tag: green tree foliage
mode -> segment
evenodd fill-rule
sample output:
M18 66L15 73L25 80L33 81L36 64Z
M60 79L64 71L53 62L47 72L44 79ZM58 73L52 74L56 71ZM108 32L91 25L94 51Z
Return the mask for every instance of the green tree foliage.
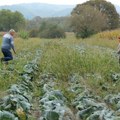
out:
M39 31L40 33L40 37L45 38L65 38L65 34L64 30L56 25L52 24L49 24L45 22L43 22L40 27Z
M26 29L30 31L34 29L35 30L39 29L40 25L42 21L42 18L38 16L36 16L36 17L30 20L28 20L26 21L27 25L26 23Z
M13 13L13 21L14 23L13 24L15 29L18 30L25 28L25 21L26 23L24 16L19 12L17 11Z
M39 33L40 32L36 29L31 29L33 30L30 30L29 34L30 35L28 36L33 38L34 37L38 37Z
M76 33L76 37L80 37L84 38L88 37L93 34L103 30L107 27L106 20L106 16L99 11L98 9L94 9L94 8L88 5L77 5L73 11L72 10L72 14L71 18L72 24L71 24L73 28L75 33Z
M0 11L0 31L7 31L12 28L16 30L17 31L22 28L25 27L25 19L21 13L17 11L15 12L13 12L9 10L4 10L4 9Z
M36 16L38 17L33 18L32 20L28 20L27 23L27 27L26 25L27 30L30 30L28 31L35 29L33 30L38 29L39 29L39 28L43 23L44 22L48 23L49 24L57 24L57 26L61 27L63 29L67 32L72 31L71 27L70 26L70 17L57 17L43 18Z
M83 4L84 5L89 5L93 7L98 9L99 11L105 14L106 14L108 21L109 30L110 29L114 29L118 27L119 23L119 15L116 10L114 6L114 5L109 2L108 2L105 0L90 0ZM78 7L81 5L76 6Z
M29 33L26 31L23 30L19 31L19 37L23 39L28 39L29 37Z

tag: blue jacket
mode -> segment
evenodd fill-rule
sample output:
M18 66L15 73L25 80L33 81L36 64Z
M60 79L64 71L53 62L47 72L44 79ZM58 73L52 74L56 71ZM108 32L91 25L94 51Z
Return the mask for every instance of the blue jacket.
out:
M14 41L13 36L8 33L7 33L3 36L2 43L2 48L10 50L12 49L10 48L14 49Z

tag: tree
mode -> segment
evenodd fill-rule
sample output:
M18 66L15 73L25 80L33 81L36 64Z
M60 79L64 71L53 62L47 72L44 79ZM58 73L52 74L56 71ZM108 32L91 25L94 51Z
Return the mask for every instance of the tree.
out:
M114 5L109 2L108 2L105 0L90 0L83 4L84 5L89 5L95 8L96 8L101 12L105 14L106 14L107 18L107 21L109 22L107 22L109 29L113 29L118 28L119 24L119 15L116 10L114 6Z
M26 22L24 17L20 12L16 11L13 13L11 24L12 23L14 29L17 31L22 29L25 28L25 22Z
M45 22L43 22L40 27L39 31L41 39L42 38L65 38L66 37L65 34L64 30L58 26L54 24L49 24Z
M73 30L71 29L70 24L70 15L69 17L65 16L67 17L54 17L42 18L38 16L32 19L33 20L28 20L27 23L27 28L26 26L27 30L30 30L28 31L35 29L33 30L38 30L39 28L43 23L44 22L48 23L49 24L55 24L61 28L65 30L64 31L68 32Z
M9 24L8 20L11 21L11 19L10 10L3 10L1 11L0 12L0 30L6 30L7 29L8 30L10 28L11 24Z
M34 30L38 30L40 26L41 21L42 23L42 18L39 16L34 17L33 19L29 20L26 21L27 25L26 23L26 29L30 31Z
M3 31L7 31L12 28L16 30L17 31L21 28L25 26L25 19L22 14L16 11L17 12L12 12L9 10L4 10L4 9L0 11L0 30Z
M93 34L103 30L107 27L106 20L106 16L99 11L99 10L92 7L88 5L77 5L73 11L72 10L71 16L72 14L71 19L72 23L71 24L75 33L76 33L76 37L81 37L83 38L88 37Z

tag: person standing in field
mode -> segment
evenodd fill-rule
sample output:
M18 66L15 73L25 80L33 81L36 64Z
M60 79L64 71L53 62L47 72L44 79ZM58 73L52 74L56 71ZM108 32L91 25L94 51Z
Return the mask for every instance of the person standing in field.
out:
M14 46L14 38L13 37L15 33L15 30L14 29L10 29L9 32L3 35L2 42L1 50L4 56L5 57L1 58L1 62L6 62L4 63L8 64L8 61L13 60L13 58L11 50L11 48L16 55L16 52Z
M119 59L119 65L120 63L120 37L118 37L118 41L119 43L117 48L117 52Z

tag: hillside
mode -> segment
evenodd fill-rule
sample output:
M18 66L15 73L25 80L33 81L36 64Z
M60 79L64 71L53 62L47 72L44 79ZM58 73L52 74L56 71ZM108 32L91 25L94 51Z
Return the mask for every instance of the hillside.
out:
M58 17L65 16L69 16L71 12L75 6L76 5L59 5L51 4L35 3L27 3L25 4L18 4L12 5L0 6L0 10L3 9L8 9L14 11L18 11L22 13L25 17L25 18L30 19L31 19L36 16L45 17ZM120 15L120 6L116 5L115 6L117 11Z
M34 3L31 3L27 4L20 4L5 6L0 6L0 9L8 9L14 11L19 11L26 17L24 18L30 19L36 16L45 17L56 17L65 16L69 16L72 10L75 6L73 5L60 5L48 4Z

